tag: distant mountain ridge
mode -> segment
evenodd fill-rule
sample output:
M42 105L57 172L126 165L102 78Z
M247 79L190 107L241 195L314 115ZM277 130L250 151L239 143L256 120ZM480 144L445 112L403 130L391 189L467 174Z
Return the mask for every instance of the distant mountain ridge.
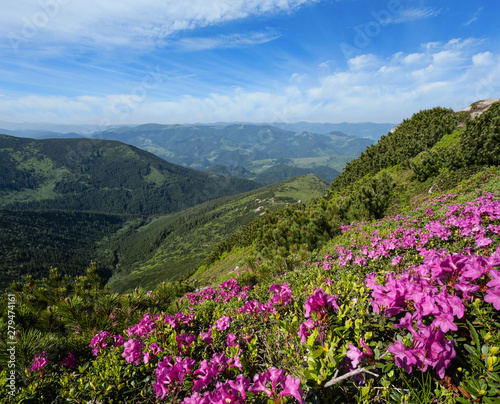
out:
M320 123L298 122L292 123L278 122L274 122L270 125L283 129L293 131L303 131L312 132L320 134L325 134L339 132L353 136L372 139L376 141L382 136L387 134L397 124L387 123L375 123L371 122L349 123L345 122L339 123Z
M380 135L380 124L312 124L304 122L293 124L284 123L264 124L239 123L199 124L190 125L172 124L167 125L161 124L126 125L117 127L110 127L102 131L92 131L91 127L41 125L39 130L34 129L32 124L12 124L3 132L8 135L43 139L87 138L120 141L150 152L174 164L205 171L219 173L233 177L257 180L257 176L267 170L265 184L283 180L297 173L302 175L312 173L330 182L341 171L346 163L359 155L373 143L373 139ZM370 134L366 137L352 136L337 130L331 131L339 125L348 125L364 135ZM56 132L58 128L73 130L65 133ZM294 167L293 171L282 164ZM393 125L389 124L381 130Z
M156 154L176 164L199 169L203 169L214 165L243 166L255 160L283 158L299 158L341 155L356 156L372 143L371 140L346 135L342 133L320 134L305 132L295 132L282 129L269 125L234 124L230 125L169 125L148 124L132 127L126 127L95 133L94 137L102 139L119 140L136 146Z

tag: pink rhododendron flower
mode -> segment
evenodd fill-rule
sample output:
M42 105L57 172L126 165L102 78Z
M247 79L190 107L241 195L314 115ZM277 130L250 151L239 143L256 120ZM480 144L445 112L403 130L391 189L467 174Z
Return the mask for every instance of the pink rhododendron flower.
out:
M500 288L495 288L497 289L488 289L484 298L485 301L492 304L496 310L500 310Z
M158 353L163 351L163 349L159 346L158 342L156 342L152 344L147 347L152 351L152 353L153 355L157 355Z
M246 400L246 391L247 391L249 387L251 382L248 378L241 374L239 374L234 381L232 380L228 381L229 386L236 391L240 393L243 400Z
M111 334L107 331L101 331L93 337L89 345L91 347L93 347L92 352L93 355L96 356L98 355L99 351L107 346L107 338L111 336Z
M142 350L144 343L141 339L130 339L123 344L125 348L122 356L128 363L132 362L137 367L143 358Z
M285 372L284 370L272 367L267 371L267 375L272 384L272 390L276 392L277 383L279 383L282 385L284 384Z
M133 326L126 330L130 338L135 334L136 336L140 338L144 336L150 336L154 331L154 323L155 319L153 315L148 313L144 315L144 316L139 323Z
M211 333L212 328L211 326L207 332L200 332L200 336L202 339L202 341L209 345L211 345L213 342L212 331Z
M312 333L307 330L312 330L315 325L314 320L310 319L305 322L304 322L299 326L299 330L297 334L298 334L301 340L301 343L305 343L307 339L311 334Z
M216 328L220 331L222 331L228 329L232 320L230 316L222 316L221 318L216 321Z
M365 342L363 338L360 338L360 345L367 351L363 352L358 348L351 344L347 345L349 349L346 355L351 361L351 368L356 369L360 362L364 357L369 357L367 358L374 356L372 351Z
M218 375L219 371L217 364L211 361L210 362L203 360L200 365L198 369L194 371L195 376L197 377L193 385L192 390L198 392L199 392L209 384L212 380L212 379Z
M238 345L237 338L237 336L233 334L229 333L227 337L227 344L229 347L233 347L237 345Z
M272 391L267 387L266 388L266 383L268 380L268 376L267 372L262 373L264 374L255 374L253 378L253 385L248 388L248 391L253 393L257 393L261 391L270 396L272 395Z
M311 313L314 312L323 315L331 308L338 310L338 306L336 302L337 296L332 296L324 292L321 288L315 290L313 294L309 297L305 304L305 316L306 318L310 317Z
M32 371L42 371L47 364L49 363L48 358L48 354L44 351L36 353L32 361L32 365L30 369Z
M363 352L358 348L351 344L349 344L348 347L349 349L346 355L351 361L351 365L355 370L358 366L361 360L364 356Z
M173 383L182 383L185 376L193 371L196 361L193 360L187 357L182 359L178 357L174 357L174 366L171 362L172 357L164 357L162 361L159 363L155 372L157 379L153 387L156 393L156 398L164 399L169 387Z
M123 345L125 341L122 335L113 335L114 342L114 346L115 348Z
M287 375L285 380L283 389L280 393L280 396L293 396L299 403L303 404L302 395L303 397L303 392L300 386L301 381L300 378L294 378L290 375Z
M291 289L286 282L281 285L277 285L273 283L268 292L274 294L269 302L273 305L281 305L285 306L289 304L291 300Z

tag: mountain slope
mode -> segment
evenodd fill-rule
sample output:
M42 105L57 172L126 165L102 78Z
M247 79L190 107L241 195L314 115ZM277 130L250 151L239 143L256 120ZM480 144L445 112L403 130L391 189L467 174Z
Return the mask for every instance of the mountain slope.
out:
M110 288L118 292L124 292L139 286L152 289L160 282L177 280L185 277L192 273L213 247L247 225L254 219L280 207L324 195L330 187L328 183L312 175L308 175L280 182L253 191L208 202L183 211L165 216L152 217L145 223L135 227L130 227L112 237L106 247L116 258L117 262L115 275L109 281Z
M62 274L74 276L82 275L90 262L100 257L99 251L103 241L121 228L126 222L126 217L115 215L83 212L51 211L16 211L0 210L0 279L0 290L4 290L12 281L20 281L24 275L32 275L36 280L48 275L50 267L57 267ZM105 277L111 276L112 262L105 262L99 261L99 268L103 270Z
M311 168L306 168L294 167L287 164L279 164L269 168L255 177L256 181L262 184L271 184L275 182L298 176L311 174L330 182L337 176L340 174L337 170L329 167L323 166Z
M343 172L332 182L328 196L303 204L284 208L254 222L231 238L231 242L221 243L203 264L203 270L219 271L220 280L237 265L246 264L266 278L270 273L286 271L308 260L319 259L323 250L340 232L341 225L347 225L351 222L383 218L388 212L397 213L409 208L416 198L436 190L443 191L451 188L483 169L485 165L500 165L499 152L500 102L496 102L478 118L474 110L457 113L449 109L437 108L416 113L348 164ZM193 279L200 275L196 272ZM253 263L259 262L258 268Z
M173 164L143 150L119 142L89 139L55 139L37 140L0 135L0 207L11 209L55 209L97 211L109 213L150 215L154 214L175 212L212 199L247 191L257 188L260 184L244 179L232 179L222 176L205 173Z

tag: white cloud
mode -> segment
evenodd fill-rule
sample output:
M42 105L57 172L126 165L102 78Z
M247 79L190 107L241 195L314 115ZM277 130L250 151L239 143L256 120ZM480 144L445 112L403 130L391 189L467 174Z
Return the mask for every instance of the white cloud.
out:
M473 64L476 66L485 66L492 65L494 62L494 57L492 53L488 51L486 52L480 53L473 55L472 60Z
M351 60L348 67L331 72L315 65L316 77L309 70L306 76L300 71L289 75L282 85L253 91L244 88L221 87L204 96L184 95L163 100L160 96L168 93L172 80L164 80L144 93L132 91L128 94L117 94L105 96L53 97L34 96L20 97L0 95L0 121L47 121L59 123L87 123L98 124L102 122L117 124L155 122L162 123L184 123L224 121L240 121L269 122L279 120L289 121L350 122L368 121L397 123L422 109L440 106L460 110L480 99L500 97L500 55L492 52L478 52L477 41L467 40L454 40L446 43L435 43L431 46L424 46L424 52L399 53L383 58L372 55L363 55Z
M376 56L372 54L367 54L365 55L360 55L355 57L348 60L349 67L353 70L360 70L371 69L378 65L380 63L379 62Z
M482 12L484 8L485 7L480 7L473 15L470 19L463 24L465 26L467 26L479 20L479 17Z
M423 60L423 59L425 55L422 53L413 53L404 57L403 62L404 60L404 64L409 65L413 65L418 63Z
M87 0L83 2L72 0L26 0L22 2L15 2L0 13L0 35L7 37L14 48L31 43L51 43L55 41L64 44L85 44L89 46L102 47L128 46L137 48L161 45L162 41L182 31L208 26L253 16L284 12L293 12L306 3L314 3L321 0L164 0Z
M433 55L433 62L437 65L444 65L455 66L459 65L462 60L463 60L462 55L460 52L449 50L443 50Z

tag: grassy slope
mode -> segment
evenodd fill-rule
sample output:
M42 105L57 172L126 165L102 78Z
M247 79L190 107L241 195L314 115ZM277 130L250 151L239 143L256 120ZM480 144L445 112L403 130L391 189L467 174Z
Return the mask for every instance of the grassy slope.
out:
M340 172L348 162L357 157L356 156L338 155L326 156L312 157L296 158L285 159L286 164L296 167L303 168L313 168L323 166L332 168ZM248 163L243 167L255 174L259 174L272 167L280 163L280 159L264 159L260 160L255 160Z
M163 281L173 281L184 277L194 270L215 245L250 223L255 218L265 213L266 210L272 210L300 200L304 202L325 194L328 189L328 184L319 178L312 176L304 176L288 180L237 196L228 197L206 203L179 213L152 218L144 225L127 231L114 238L108 248L116 249L119 261L117 274L111 278L109 285L114 291L123 292L138 286L150 288Z
M410 167L398 164L388 168L382 169L369 177L378 179L389 173L394 185L392 201L392 206L386 213L394 215L399 214L404 215L411 211L415 200L424 198L434 192L444 192L457 186L467 174L467 169L463 169L456 172L452 170L444 170L438 175L433 176L422 182L417 179ZM226 251L219 260L205 268L200 268L192 278L202 280L202 283L219 283L225 280L230 273L234 273L236 267L240 267L245 264L252 261L258 253L253 245L245 248L236 247L231 251ZM463 124L454 131L445 135L428 150L444 153L448 150L457 150L460 146L460 135L463 131ZM363 185L364 178L355 182L341 192L331 194L325 199L330 204L334 205L341 202L345 197L346 192L351 192ZM334 246L343 244L343 238L334 237L327 244L317 251L318 260ZM426 152L422 152L413 158L418 162ZM479 168L471 167L471 176ZM202 276L204 272L211 274L209 278Z

